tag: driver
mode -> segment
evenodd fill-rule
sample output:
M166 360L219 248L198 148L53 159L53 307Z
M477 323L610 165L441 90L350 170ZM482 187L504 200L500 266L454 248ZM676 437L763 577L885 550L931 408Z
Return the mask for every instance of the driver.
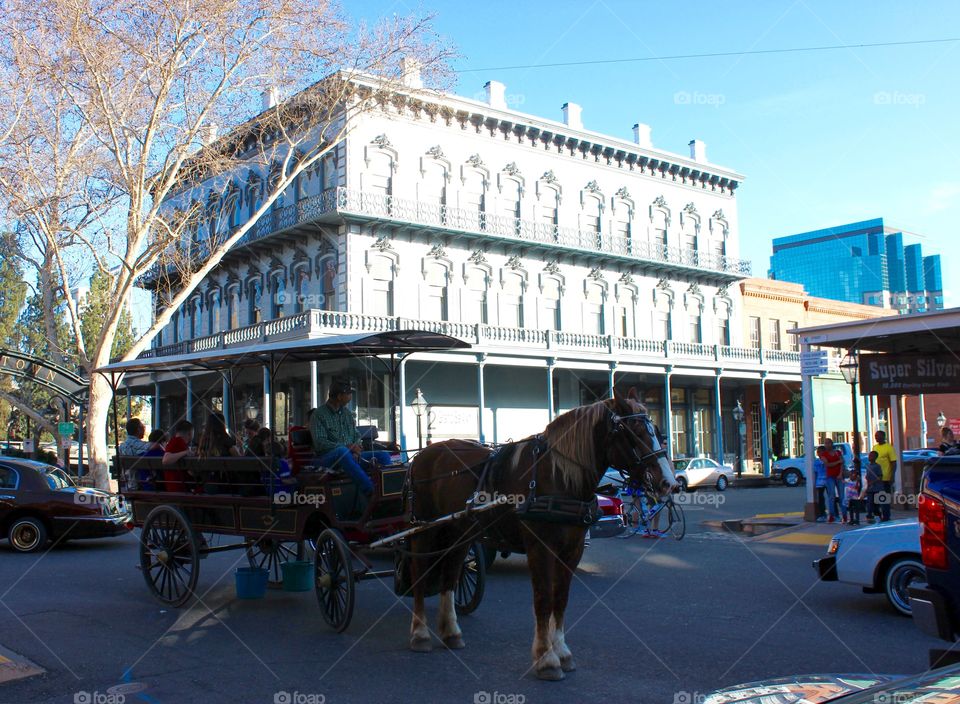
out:
M348 381L334 381L330 387L327 402L318 408L311 416L310 426L315 454L323 466L341 469L347 473L364 495L369 496L373 493L373 484L361 464L374 462L378 465L390 465L391 459L389 452L363 452L354 414L348 407L354 390Z

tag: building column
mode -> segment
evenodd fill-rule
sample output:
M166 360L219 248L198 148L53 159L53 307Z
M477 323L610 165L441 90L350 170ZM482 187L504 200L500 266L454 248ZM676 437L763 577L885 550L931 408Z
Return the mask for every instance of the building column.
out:
M239 430L235 425L235 421L231 399L231 391L230 384L226 376L222 376L222 389L221 393L222 399L221 407L229 428L234 431Z
M318 365L317 361L312 361L309 363L310 367L310 408L314 409L319 408L320 402L319 388Z
M923 448L927 447L927 424L925 414L925 405L923 393L918 395L919 413L919 425L921 441L919 447Z
M548 416L548 422L554 420L554 407L555 403L553 386L555 359L553 358L549 358L546 360L547 364L547 394Z
M673 450L672 425L672 411L670 387L670 376L672 372L672 365L668 365L665 369L664 384L664 401L663 405L664 413L664 426L663 431L665 435L667 448L670 450L670 456L671 460L675 456Z
M154 429L161 427L160 402L160 385L154 376L154 394L152 406L153 406L152 412L153 420L152 424Z
M903 469L901 465L900 459L902 455L901 438L902 422L902 415L901 396L890 396L890 413L888 425L887 439L892 445L894 449L895 455L898 459L894 479L893 494L901 494L903 486Z
M126 407L126 416L129 421L132 415L132 399L131 392L129 386L125 385Z
M815 487L816 483L814 468L815 450L816 444L814 430L814 403L812 387L812 377L808 375L802 375L801 382L802 406L802 419L804 442L804 464L806 480L805 485L806 502L804 516L806 521L816 521ZM801 354L810 352L810 344L801 344Z
M193 404L194 400L192 376L188 374L185 379L186 383L186 398L185 417L187 421L193 423Z
M484 369L486 357L485 353L477 354L477 378L478 400L478 438L480 443L485 443L485 437L483 421L485 406Z
M721 398L721 386L720 382L721 378L722 370L718 368L714 381L715 422L715 451L717 455L717 462L722 465L724 460L724 435L723 418Z
M610 362L608 374L608 386L609 398L613 398L614 394L615 384L615 377L617 365L617 361L612 361L614 362Z
M866 429L867 440L866 447L870 445L874 436L875 430L873 420L871 397L867 396L863 396L863 407Z
M405 372L406 358L403 358L398 365L398 393L397 406L399 443L402 451L405 452L407 448L404 420L407 402L406 401L406 376Z
M765 386L767 371L761 371L760 384L759 407L761 426L761 458L762 472L764 477L769 477L770 472L769 459L769 434L765 390Z
M273 413L272 402L272 394L270 370L267 366L263 366L263 390L262 413L262 425L272 429L272 417Z

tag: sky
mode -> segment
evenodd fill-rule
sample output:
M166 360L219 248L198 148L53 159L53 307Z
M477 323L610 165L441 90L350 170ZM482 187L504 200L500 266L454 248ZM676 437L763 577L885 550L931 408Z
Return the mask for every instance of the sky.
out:
M947 306L960 305L960 289L952 284L960 209L960 146L958 135L960 104L960 41L930 44L508 70L508 66L955 38L960 38L960 2L819 2L812 0L768 0L748 2L654 2L646 0L514 1L492 0L481 3L435 0L421 4L399 0L366 0L346 4L349 11L366 18L425 11L435 13L434 28L457 48L455 93L481 99L486 80L505 82L509 104L522 112L559 120L564 101L581 104L585 128L630 140L635 122L651 124L654 147L685 155L691 138L706 141L708 159L747 176L737 193L742 256L752 261L754 275L767 276L772 238L877 217L923 244L924 254L941 253Z

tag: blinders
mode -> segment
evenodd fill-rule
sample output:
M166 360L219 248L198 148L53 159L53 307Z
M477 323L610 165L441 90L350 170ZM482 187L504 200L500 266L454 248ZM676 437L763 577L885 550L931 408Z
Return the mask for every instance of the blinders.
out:
M659 460L659 458L667 456L667 450L659 441L660 433L647 413L638 413L627 415L619 415L611 410L608 422L608 430L610 435L615 436L621 433L628 432L642 444L645 454L641 455L634 443L630 442L630 451L637 466L641 467L651 460ZM632 430L625 421L635 419L635 422L643 425L651 442L649 443L640 440L638 433Z

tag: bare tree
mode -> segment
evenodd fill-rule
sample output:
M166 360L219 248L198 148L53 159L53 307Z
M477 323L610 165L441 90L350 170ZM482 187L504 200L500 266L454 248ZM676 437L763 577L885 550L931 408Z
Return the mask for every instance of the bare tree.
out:
M120 0L107 4L73 0L8 0L0 11L0 74L10 108L0 120L0 187L7 216L28 224L39 238L37 249L50 257L57 281L68 282L78 257L97 271L111 271L113 305L106 310L99 336L84 342L76 303L64 297L77 359L90 376L91 465L97 486L109 486L105 429L110 400L109 384L93 371L108 363L120 316L139 277L157 271L167 284L151 326L123 358L133 358L147 346L196 287L304 170L308 169L344 138L359 114L383 104L403 79L405 68L415 61L429 82L444 78L448 52L430 29L427 17L392 18L374 26L352 22L339 6L326 0ZM225 187L231 175L252 168L265 174L262 197L241 220L227 224L221 215L206 225L203 239L190 236L210 213L194 195L202 188ZM261 105L262 95L271 91L291 97ZM231 127L223 137L216 137L217 126Z

